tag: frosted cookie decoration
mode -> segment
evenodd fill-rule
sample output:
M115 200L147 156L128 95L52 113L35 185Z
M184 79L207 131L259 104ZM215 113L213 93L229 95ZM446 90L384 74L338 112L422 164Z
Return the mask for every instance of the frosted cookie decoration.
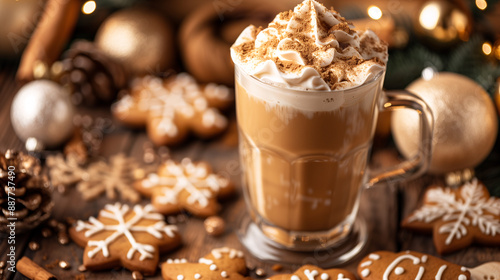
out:
M83 199L87 200L91 200L105 194L108 199L116 200L118 196L122 199L135 203L139 202L140 196L138 192L132 187L134 180L133 171L139 167L139 165L134 158L128 157L121 153L110 157L108 161L101 160L92 163L86 168L85 172L76 186L77 190L82 194Z
M362 280L382 280L397 279L402 280L406 279L411 280L445 280L449 279L462 280L466 280L471 279L471 275L467 268L451 263L445 261L436 257L416 252L410 251L395 253L387 251L379 251L370 254L362 259L358 266L357 271Z
M79 220L69 231L71 237L79 246L84 247L83 265L89 270L102 270L122 266L132 271L139 271L146 275L153 275L158 265L160 253L174 249L181 244L181 239L176 226L166 224L162 215L154 211L154 207L150 204L145 206L136 205L132 208L127 205L117 203L107 205L100 212L98 218L90 217L88 222Z
M211 251L211 253L204 257L199 259L198 263L189 263L184 259L169 259L161 266L163 279L168 280L180 280L215 279L248 279L243 276L247 271L243 252L231 248L223 247Z
M348 271L341 269L332 269L324 270L318 267L311 265L304 265L292 274L288 274L276 275L266 279L273 280L356 280L356 278L353 274Z
M205 162L192 162L189 158L185 158L180 162L176 162L172 160L168 160L160 166L157 172L149 174L146 178L136 182L134 186L136 190L145 195L152 198L152 203L159 212L166 215L173 214L185 210L199 217L206 217L214 215L219 211L220 207L217 199L227 197L233 194L235 190L234 185L226 178L213 173L209 164Z
M486 187L475 178L456 189L446 187L431 187L426 191L422 207L416 210L401 223L403 227L409 229L422 232L432 232L435 246L437 251L441 254L449 253L466 247L474 243L486 245L500 245L500 199L491 197Z
M203 86L198 84L192 77L185 73L182 73L166 79L152 76L147 76L134 79L130 88L130 95L126 95L112 106L112 113L120 121L130 126L141 127L145 126L149 137L155 145L173 145L182 142L191 131L200 138L210 138L219 134L227 128L228 120L220 111L232 104L234 97L232 90L225 86L211 83Z

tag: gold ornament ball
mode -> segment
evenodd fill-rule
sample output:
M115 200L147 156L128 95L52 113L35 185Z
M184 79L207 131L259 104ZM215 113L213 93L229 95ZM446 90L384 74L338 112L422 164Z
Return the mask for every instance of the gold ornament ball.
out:
M432 110L434 118L434 126L432 148L432 157L429 172L437 174L461 170L467 168L473 168L483 161L493 148L497 135L497 118L494 103L482 87L472 80L459 74L442 72L427 80L421 78L408 85L407 90L415 94L424 100ZM420 140L419 139L420 129L418 116L416 112L408 110L398 110L393 112L392 121L392 131L396 144L400 151L405 157L410 158L416 154Z
M143 8L130 8L121 10L113 14L104 21L97 32L95 40L96 45L108 55L123 64L129 72L135 74L158 73L164 71L173 65L174 61L174 53L175 43L173 33L173 29L163 16L155 11Z
M0 39L0 57L11 58L19 57L27 44L32 32L34 29L41 15L45 1L37 0L21 0L17 1L9 0L0 0Z
M467 41L469 37L472 27L472 20L470 12L465 4L461 6L454 4L462 2L453 2L450 0L433 0L425 3L417 14L415 25L415 31L418 37L420 37L423 42L436 49L441 50L451 47L458 43L460 40Z

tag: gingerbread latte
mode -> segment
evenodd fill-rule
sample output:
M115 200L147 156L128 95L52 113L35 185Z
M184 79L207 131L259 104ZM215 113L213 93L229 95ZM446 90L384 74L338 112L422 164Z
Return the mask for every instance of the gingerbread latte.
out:
M360 191L367 178L366 169L381 98L381 91L387 58L387 46L371 31L358 31L336 12L313 0L306 0L290 11L280 13L266 28L250 26L245 29L231 48L231 53L236 69L236 90L237 116L240 135L240 155L244 172L244 186L251 214L255 222L263 226L265 234L283 245L293 247L294 232L303 236L309 233L326 232L330 239L340 238L348 232L356 214Z

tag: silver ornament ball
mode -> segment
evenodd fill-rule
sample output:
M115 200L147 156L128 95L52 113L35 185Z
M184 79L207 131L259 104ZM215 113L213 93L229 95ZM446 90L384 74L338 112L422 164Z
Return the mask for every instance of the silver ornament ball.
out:
M35 139L43 146L49 148L55 147L63 143L73 132L73 125L74 107L70 99L69 93L62 87L56 83L48 80L37 80L24 85L19 91L14 98L11 109L11 120L13 128L17 135L23 142L29 139Z
M473 168L483 161L491 151L497 136L497 116L493 102L484 89L474 81L464 76L458 74L442 72L427 80L423 78L416 80L407 87L408 91L412 92L424 100L432 110L434 118L434 126L432 148L432 157L429 172L437 174L458 171L468 168ZM408 110L396 110L392 116L392 131L397 147L405 157L410 158L416 154L418 148L420 128L418 116L416 112Z

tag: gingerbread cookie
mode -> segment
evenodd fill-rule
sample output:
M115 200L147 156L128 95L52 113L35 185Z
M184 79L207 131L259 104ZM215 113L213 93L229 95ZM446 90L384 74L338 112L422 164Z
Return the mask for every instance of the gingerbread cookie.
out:
M271 280L356 280L356 278L353 274L348 271L341 269L332 269L324 270L320 268L313 265L304 265L292 274L288 274L276 275L266 279Z
M225 247L211 250L211 253L204 257L199 259L198 263L189 263L184 259L167 260L162 266L162 275L165 280L186 280L209 279L248 279L243 276L247 271L243 252Z
M233 103L233 93L228 87L211 83L204 86L199 85L192 77L185 73L181 73L165 80L152 76L137 78L132 82L130 95L125 96L112 106L112 111L114 116L125 124L138 127L145 126L149 137L156 145L173 145L182 142L187 136L191 132L202 138L208 138L218 135L227 128L228 122L227 118L219 111Z
M128 205L116 204L107 204L100 212L98 218L90 217L89 222L77 221L76 225L70 228L70 236L77 244L84 248L83 265L90 270L102 270L122 266L132 271L139 271L146 275L154 275L159 261L159 254L173 249L181 245L181 239L176 226L165 224L163 215L155 212L151 204L144 206L136 205L131 209Z
M500 245L500 199L491 197L486 187L475 178L456 189L439 187L432 187L427 190L425 194L423 206L415 211L402 222L403 228L424 232L432 232L435 246L437 250L440 254L446 254L466 247L470 245L474 242L479 244L490 245Z
M217 203L217 198L226 197L234 193L235 189L233 184L227 179L219 175L213 174L210 165L204 162L192 162L189 158L185 158L179 163L172 160L168 160L160 166L157 173L151 173L145 179L135 182L134 187L141 193L152 198L152 203L159 212L166 215L177 213L184 209L197 216L206 217L216 214L221 206Z
M410 251L395 253L387 251L380 251L370 254L361 260L358 266L358 273L362 280L368 280L409 279L428 280L454 279L463 280L471 279L471 274L465 267L454 264L432 256L416 252Z

